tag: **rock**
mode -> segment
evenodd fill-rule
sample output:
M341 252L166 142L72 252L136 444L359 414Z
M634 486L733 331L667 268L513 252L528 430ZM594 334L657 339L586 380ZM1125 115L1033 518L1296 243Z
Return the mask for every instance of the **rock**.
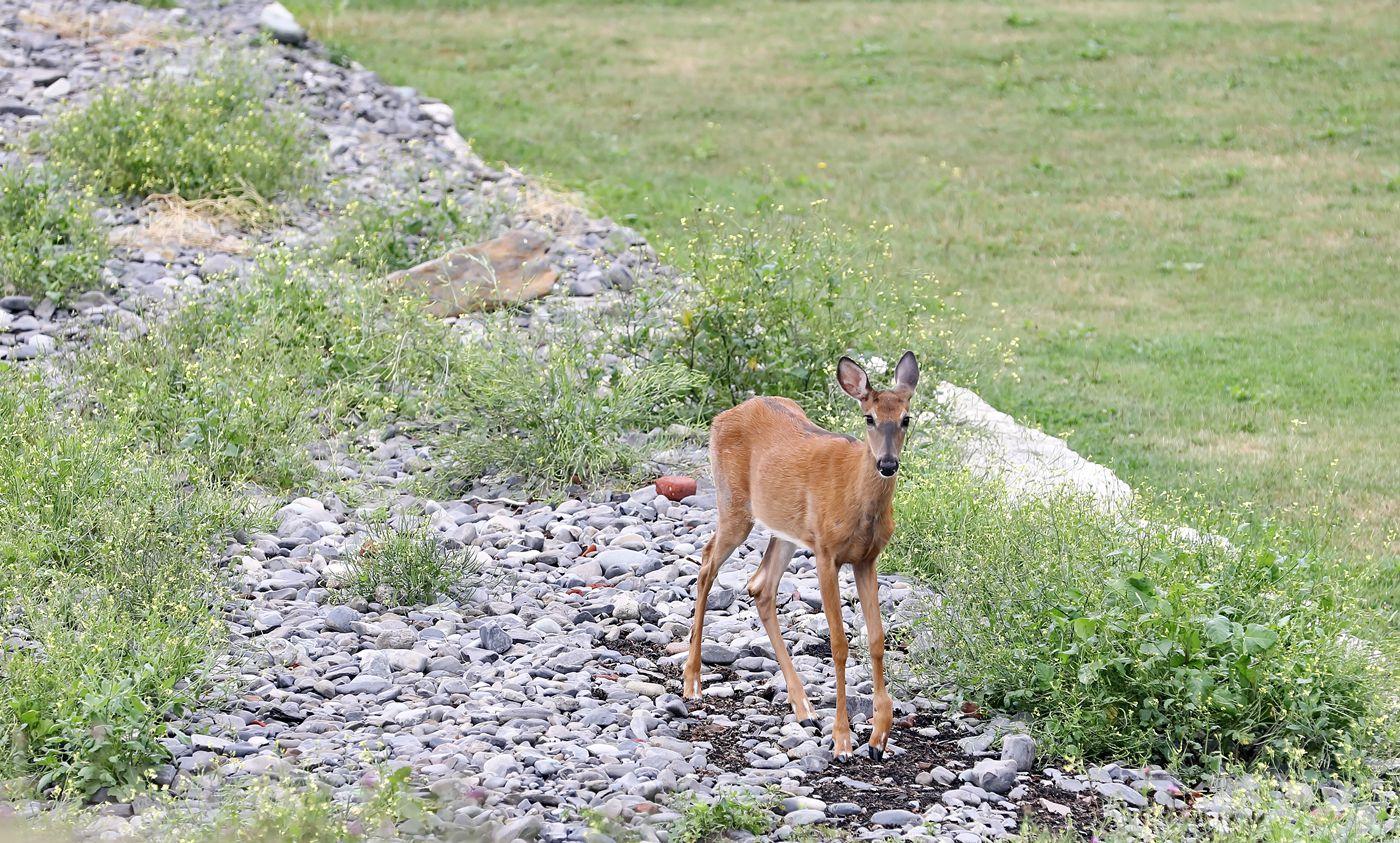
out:
M480 646L484 649L499 654L504 654L510 650L514 644L513 639L502 628L498 623L489 622L482 625L478 631Z
M12 115L20 117L28 117L40 115L40 111L24 104L13 101L0 101L0 115Z
M697 484L695 479L684 476L662 476L655 482L657 493L673 501L680 501L687 497L696 494Z
M878 811L870 817L871 824L886 827L901 827L911 825L922 821L922 817L908 810L893 809Z
M487 310L537 299L550 292L558 276L544 255L548 242L544 235L530 229L517 229L502 236L473 246L457 249L441 257L390 275L385 280L389 286L427 299L429 312L438 317L457 316L470 311Z
M379 634L375 640L375 645L379 650L411 649L417 641L417 635L410 629L389 629Z
M737 659L740 653L736 649L712 642L703 643L701 650L701 659L703 664L712 665L732 665Z
M443 102L426 102L419 106L420 110L436 124L443 126L451 126L454 121L454 114L452 108Z
M275 2L267 5L262 9L258 19L259 26L270 34L281 43L295 46L303 44L307 39L307 32L296 20L292 13L280 3Z
M824 815L827 807L823 801L809 797L789 797L781 801L781 808L784 814L789 814L800 811L816 811Z
M1140 792L1129 786L1119 782L1100 782L1095 785L1096 792L1106 797L1126 802L1133 807L1146 807L1149 803L1148 798Z
M1030 772L1034 763L1036 748L1034 739L1027 735L1018 733L1009 733L1003 737L1001 759L1013 761L1018 771L1023 772Z
M974 784L992 793L1005 794L1015 786L1017 771L1015 761L984 759L977 762L971 770L969 775L964 775Z
M335 632L347 633L352 631L352 625L361 619L361 613L348 606L342 605L337 605L325 608L323 615L327 628Z
M787 813L784 818L784 825L791 826L804 826L822 822L827 818L823 810L817 810L805 809Z

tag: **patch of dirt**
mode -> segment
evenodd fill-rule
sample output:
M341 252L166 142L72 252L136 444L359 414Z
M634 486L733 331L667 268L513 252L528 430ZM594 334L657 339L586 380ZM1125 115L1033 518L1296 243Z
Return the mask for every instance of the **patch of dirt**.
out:
M962 754L957 739L968 736L944 717L927 711L910 717L896 719L891 743L905 751L897 757L874 761L859 748L862 737L860 728L855 735L857 755L847 763L834 762L822 772L808 777L804 783L813 789L811 795L829 804L848 802L859 805L865 810L856 816L831 820L836 825L862 825L872 813L888 809L923 810L940 803L944 793L961 785L917 784L916 775L941 765L957 774L971 767L978 759ZM750 767L742 739L755 736L742 711L756 708L764 714L786 716L788 707L774 704L759 692L725 698L707 694L700 701L686 701L692 714L680 727L683 740L710 742L706 764L717 771L741 773ZM1038 826L1050 829L1072 829L1086 838L1104 815L1100 797L1092 791L1076 794L1061 792L1036 769L1025 784L1028 792L1016 802L1022 823L1032 819ZM655 645L620 642L611 647L626 656L655 659L662 654ZM678 692L682 669L659 664L657 669ZM725 683L738 678L728 667L708 666L707 673L719 673ZM1068 810L1055 811L1041 804L1042 799ZM736 725L726 725L710 718L722 716Z

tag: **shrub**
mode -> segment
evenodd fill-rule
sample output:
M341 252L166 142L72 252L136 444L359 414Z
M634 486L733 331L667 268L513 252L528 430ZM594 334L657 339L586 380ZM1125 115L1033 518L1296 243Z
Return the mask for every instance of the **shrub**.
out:
M692 797L682 799L680 816L670 827L670 838L673 843L700 843L721 838L728 831L740 831L755 835L766 835L774 826L773 800L769 797L736 789L727 791L708 801Z
M489 227L489 219L471 217L447 188L443 186L435 190L420 189L406 200L391 205L379 200L367 202L356 199L347 204L336 234L325 250L323 259L332 264L343 263L357 270L378 275L410 267L463 245L470 245L484 239Z
M85 105L59 117L45 137L50 159L55 165L71 170L104 192L140 197L150 194L177 194L186 199L215 198L252 195L265 198L307 183L313 169L305 120L289 107L270 101L277 83L252 55L228 53L182 77L169 68L154 78L104 89Z
M10 166L0 169L0 294L61 295L102 287L101 271L109 250L104 232L93 217L95 208L88 199L63 188L59 181L50 174L36 168Z
M952 365L951 311L931 294L937 282L926 278L922 284L884 277L891 271L887 248L875 238L858 237L830 226L817 211L808 216L786 215L780 208L741 216L730 209L707 209L687 225L689 242L667 257L693 281L678 303L679 325L665 337L668 355L705 374L713 391L704 399L708 409L722 409L755 394L785 395L802 401L815 417L840 404L832 388L836 360L845 353L895 355L907 348L916 349L929 376Z
M290 268L286 258L269 259L248 282L227 285L184 307L142 337L108 342L87 361L85 384L97 411L133 430L138 439L164 452L192 454L219 479L259 482L288 489L308 479L311 466L306 447L316 436L317 426L412 414L424 398L438 393L450 373L465 366L464 348L445 325L425 319L409 307L385 301L379 293L330 272L316 279L303 270Z
M387 525L377 526L349 562L349 580L343 590L367 600L397 605L434 603L440 596L473 585L481 572L480 563L470 550L448 550L438 540L423 519L406 518L398 528Z
M492 472L514 475L535 492L557 493L572 484L591 484L601 480L631 478L645 456L633 435L689 418L684 398L694 393L703 381L698 375L677 364L608 360L599 347L587 337L583 325L567 324L543 332L521 332L507 322L499 321L471 348L475 368L471 378L460 380L464 422L459 434L450 445L457 479L468 479Z
M1181 522L1148 507L1116 519L1074 499L1009 504L998 488L955 467L914 463L896 498L900 528L886 555L887 562L930 578L943 597L927 620L924 660L990 707L1035 715L1055 752L1073 757L1160 762L1182 769L1240 759L1288 767L1300 763L1325 764L1348 756L1363 736L1375 707L1380 668L1363 644L1347 637L1356 607L1327 565L1277 531L1259 527L1235 530L1235 548L1174 538L1168 529L1139 524Z
M210 605L214 582L208 562L211 540L234 526L237 511L229 499L209 489L190 466L135 449L118 433L90 425L49 401L40 386L22 382L12 373L0 380L0 622L15 635L0 655L0 776L30 776L41 789L62 795L86 796L103 787L129 791L145 782L144 773L166 755L156 739L164 734L164 716L172 709L199 698L198 677L220 630Z

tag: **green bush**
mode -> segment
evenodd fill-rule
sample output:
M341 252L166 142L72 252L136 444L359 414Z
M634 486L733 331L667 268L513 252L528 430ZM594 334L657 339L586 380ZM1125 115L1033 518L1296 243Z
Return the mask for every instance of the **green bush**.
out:
M664 336L667 355L706 375L712 389L703 402L707 409L723 409L755 394L784 395L802 401L814 418L844 404L833 389L835 362L844 354L896 356L906 348L916 349L928 374L947 370L954 362L950 327L956 315L932 295L937 281L885 277L893 271L885 245L834 228L816 211L808 215L783 214L780 208L741 215L730 209L707 209L687 224L688 242L667 257L693 282L680 294L678 326Z
M502 319L471 347L475 369L471 377L460 381L463 424L454 442L449 443L456 479L472 479L488 472L515 476L533 491L556 494L571 484L590 484L609 479L631 479L647 453L629 438L637 432L661 428L690 417L684 399L699 389L703 379L681 365L630 360L610 366L604 363L603 349L585 336L585 326L565 323L545 333L521 331Z
M1140 524L1182 522L1149 506L1115 519L1074 498L1011 505L996 485L975 479L966 471L927 460L912 464L897 496L898 531L885 557L889 564L927 576L943 596L925 624L929 645L920 652L930 667L993 708L1035 715L1054 752L1083 759L1154 761L1182 770L1235 760L1283 766L1326 764L1353 756L1377 710L1382 666L1366 644L1349 638L1357 609L1333 568L1279 532L1258 526L1233 529L1234 548L1174 538L1168 529Z
M490 220L469 217L448 189L436 194L421 189L406 200L391 204L377 199L373 201L352 200L346 206L335 236L325 250L323 259L332 264L342 263L360 271L380 275L413 266L461 246L474 244L486 238Z
M469 550L455 551L444 548L422 518L409 518L398 528L382 525L373 529L368 539L349 560L349 580L343 590L366 600L399 605L425 604L435 602L439 597L475 584L481 572L481 567Z
M724 792L709 801L691 797L682 799L679 805L680 816L669 828L672 843L701 843L722 838L729 831L740 831L755 835L765 835L775 826L774 801L770 796L735 789Z
M102 89L90 102L56 119L44 138L51 163L75 173L103 192L141 197L151 194L176 194L188 200L237 196L269 199L280 192L307 184L315 167L308 156L309 134L305 120L288 106L268 103L277 81L259 66L256 55L228 53L182 77L169 68L151 79Z
M105 233L93 217L95 208L88 199L64 188L51 174L36 168L9 166L0 169L0 294L54 295L59 296L102 287L101 270L109 252Z
M0 777L28 776L47 792L84 797L103 787L128 791L143 784L145 771L166 756L156 739L164 734L164 715L200 696L199 675L221 630L217 614L210 611L215 582L209 564L212 540L235 525L237 511L230 500L199 481L198 469L135 448L118 432L95 427L52 403L42 387L0 370L0 624L18 632L19 643L0 652Z
M289 266L287 256L266 261L247 283L232 283L188 304L141 338L110 340L86 361L84 382L96 411L132 429L139 440L167 453L189 453L221 480L253 481L289 489L308 480L312 466L305 447L316 438L320 425L336 427L362 421L413 414L466 366L465 348L446 326L427 319L406 305L386 301L379 293L329 272L314 278L305 270Z

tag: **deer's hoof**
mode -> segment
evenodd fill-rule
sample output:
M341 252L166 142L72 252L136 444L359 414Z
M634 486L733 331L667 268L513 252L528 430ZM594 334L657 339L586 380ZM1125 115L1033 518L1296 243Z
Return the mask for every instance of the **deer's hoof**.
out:
M820 729L820 722L814 717L812 718L808 718L800 721L800 725L805 728Z
M869 754L872 760L878 762L883 759L884 751L882 747L871 745L869 748Z
M838 762L843 764L848 763L853 759L853 753L847 752L836 755L836 759Z

